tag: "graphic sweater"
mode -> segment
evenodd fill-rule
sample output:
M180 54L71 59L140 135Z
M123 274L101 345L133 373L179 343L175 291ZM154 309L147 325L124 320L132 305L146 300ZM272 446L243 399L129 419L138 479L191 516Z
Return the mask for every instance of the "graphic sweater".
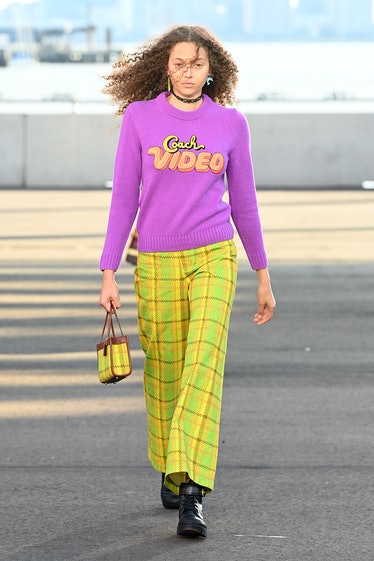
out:
M167 252L187 250L232 239L234 235L233 222L241 239L252 268L259 269L267 267L267 261L258 209L253 169L250 151L250 132L245 116L239 110L218 105L205 95L199 108L192 111L183 111L172 106L167 99L168 93L164 92L152 100L131 103L126 110L123 119L115 159L112 196L105 241L99 268L117 270L120 265L127 240L137 215L138 250L142 252ZM222 199L228 188L228 202Z

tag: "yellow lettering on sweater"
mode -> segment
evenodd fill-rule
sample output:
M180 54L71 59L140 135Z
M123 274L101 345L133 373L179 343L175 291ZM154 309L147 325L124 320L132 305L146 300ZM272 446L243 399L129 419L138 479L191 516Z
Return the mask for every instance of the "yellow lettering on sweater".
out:
M191 136L190 140L186 142L180 141L178 136L174 135L170 135L165 138L163 143L163 147L167 152L174 153L181 149L185 149L190 150L192 149L197 150L205 149L205 145L202 144L200 145L197 144L197 137L194 135Z

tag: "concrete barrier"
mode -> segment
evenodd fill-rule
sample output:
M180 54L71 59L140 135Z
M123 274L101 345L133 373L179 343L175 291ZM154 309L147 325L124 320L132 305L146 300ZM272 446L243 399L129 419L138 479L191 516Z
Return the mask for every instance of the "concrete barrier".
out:
M358 187L365 179L374 179L374 111L363 112L362 108L351 112L301 111L290 111L284 106L273 111L260 104L245 109L252 133L252 151L258 188L311 187ZM0 188L100 188L112 177L114 157L119 133L120 118L110 114L71 114L38 114L0 115ZM317 109L324 105L316 104Z
M27 187L94 187L103 186L105 181L112 177L113 162L119 131L120 120L108 115L30 115L27 122Z
M27 117L23 115L0 115L0 187L19 187L26 186L26 158L24 144L26 138L25 129L25 124Z
M256 114L248 116L252 135L252 151L256 174L256 183L262 187L359 187L365 179L374 178L374 114L311 114Z

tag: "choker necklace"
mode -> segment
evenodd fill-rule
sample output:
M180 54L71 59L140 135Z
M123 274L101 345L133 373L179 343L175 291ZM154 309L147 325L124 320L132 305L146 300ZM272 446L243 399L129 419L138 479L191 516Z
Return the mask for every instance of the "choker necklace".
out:
M191 104L189 103L195 103L201 100L203 94L199 94L201 95L193 99L185 98L183 98L174 93L174 92L172 89L171 92L180 102Z

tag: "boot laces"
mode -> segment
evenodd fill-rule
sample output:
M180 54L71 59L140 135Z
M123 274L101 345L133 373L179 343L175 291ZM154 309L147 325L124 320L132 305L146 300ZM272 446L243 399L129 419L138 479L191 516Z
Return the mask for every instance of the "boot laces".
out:
M181 507L183 511L190 510L195 511L193 512L197 515L201 515L201 502L199 501L199 497L195 495L182 495L182 502Z

